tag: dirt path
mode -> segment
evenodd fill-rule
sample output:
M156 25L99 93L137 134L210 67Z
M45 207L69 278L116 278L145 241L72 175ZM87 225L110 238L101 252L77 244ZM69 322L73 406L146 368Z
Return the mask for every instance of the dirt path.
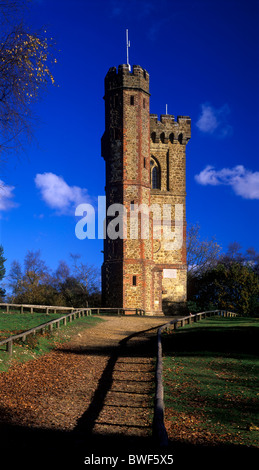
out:
M29 441L38 435L42 444L51 441L54 435L57 442L75 444L74 453L79 453L73 458L79 458L79 454L89 452L97 448L118 445L119 440L126 447L135 446L137 442L149 442L151 433L153 404L149 394L154 388L154 375L155 333L158 326L168 321L168 319L147 317L106 317L105 321L91 328L85 329L68 343L37 360L16 366L8 372L0 375L0 430L9 432L11 438L15 437L18 431L20 443L22 435L30 435L23 442L23 450L28 449ZM150 330L136 336L135 333Z

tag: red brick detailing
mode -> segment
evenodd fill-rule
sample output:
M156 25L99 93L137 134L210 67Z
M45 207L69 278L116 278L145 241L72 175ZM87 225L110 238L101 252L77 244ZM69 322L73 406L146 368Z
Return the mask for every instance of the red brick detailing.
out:
M102 139L102 154L106 162L106 185L107 207L113 203L121 203L127 208L129 222L130 206L132 201L136 204L160 204L182 204L184 209L184 223L183 246L173 252L165 251L163 242L152 239L153 227L153 216L150 217L149 229L150 239L141 239L140 234L141 220L138 218L139 239L131 240L129 224L127 230L127 239L104 240L104 261L102 269L102 278L103 304L111 307L140 308L150 313L162 312L162 300L164 308L173 303L186 301L186 252L185 209L185 146L190 137L190 120L185 117L178 117L176 122L172 116L161 116L161 122L155 116L149 114L149 74L139 66L134 66L130 73L127 65L121 65L118 70L114 67L109 70L105 80L105 132ZM150 186L150 155L155 155L161 169L161 190L152 190ZM174 213L172 213L172 232L175 226ZM133 276L137 277L136 287L132 282ZM150 139L151 132L156 134L154 140Z

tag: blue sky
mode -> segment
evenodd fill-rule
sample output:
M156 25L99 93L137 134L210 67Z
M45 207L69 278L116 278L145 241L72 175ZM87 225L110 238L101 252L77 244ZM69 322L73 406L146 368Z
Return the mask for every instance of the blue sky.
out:
M33 28L47 27L48 36L55 39L57 46L57 63L52 70L58 86L50 86L34 108L38 117L35 124L34 141L27 146L24 153L18 156L10 155L5 163L1 163L2 192L0 196L0 233L8 267L15 258L22 262L27 250L41 250L42 257L52 269L56 268L59 260L69 260L69 253L81 253L83 262L102 266L102 240L78 240L75 235L75 225L78 219L74 216L75 206L81 202L90 202L95 205L99 195L104 195L105 169L100 150L100 141L104 128L104 77L110 67L126 63L125 30L129 28L130 42L130 63L143 66L150 73L151 113L164 114L167 103L169 114L192 116L192 137L187 147L187 223L200 223L202 238L215 238L225 251L230 242L238 241L244 250L252 246L259 250L258 224L259 184L258 132L259 124L259 75L258 71L259 35L258 0L246 0L34 0L27 17Z

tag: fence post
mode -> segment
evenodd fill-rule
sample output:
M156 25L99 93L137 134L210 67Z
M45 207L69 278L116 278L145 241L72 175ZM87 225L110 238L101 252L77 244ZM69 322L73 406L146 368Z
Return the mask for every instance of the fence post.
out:
M13 352L13 342L12 340L8 342L7 345L7 351L11 356Z
M23 314L23 305L21 305L21 314Z

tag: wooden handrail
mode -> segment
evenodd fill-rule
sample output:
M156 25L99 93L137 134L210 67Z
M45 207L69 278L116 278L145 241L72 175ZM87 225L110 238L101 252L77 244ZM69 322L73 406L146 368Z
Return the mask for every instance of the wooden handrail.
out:
M67 321L67 318L70 322L71 320L76 318L76 315L78 315L78 318L84 315L91 315L91 309L87 308L85 309L81 309L75 310L63 316L53 320L46 322L23 332L17 335L13 335L0 341L0 346L6 344L6 350L12 355L13 342L19 339L26 340L26 337L32 334L35 335L39 331L44 331L48 326L52 330L53 325L60 326L60 322L63 321L65 325Z
M0 341L0 346L6 345L6 350L11 356L13 351L13 342L21 339L25 341L27 336L31 335L31 334L35 335L39 331L43 332L46 328L53 329L53 325L60 326L60 322L63 321L65 325L68 319L69 322L77 317L92 315L95 310L97 311L96 315L100 314L100 310L106 311L117 311L117 315L125 315L125 311L135 311L136 315L145 315L145 311L141 309L125 308L127 309L119 308L86 308L74 309L70 307L64 307L36 306L20 304L0 304L0 305L18 306L31 307L54 308L58 308L66 310L68 309L72 311L62 316L39 325L28 330L26 330L19 334L11 336Z
M193 315L189 315L181 318L177 318L163 325L158 329L157 336L157 352L156 375L156 385L154 405L153 432L153 437L157 442L159 446L168 446L168 438L166 429L164 423L164 393L162 375L163 370L162 349L162 342L161 335L162 331L172 325L173 325L175 330L179 326L184 326L184 324L189 324L198 321L207 316L218 315L225 317L235 317L239 314L227 311L215 310L213 311L207 311L198 313Z
M10 313L9 312L11 308L16 308L20 309L21 313L23 313L24 309L30 309L30 313L34 313L33 311L34 309L41 310L46 310L47 315L51 310L53 310L55 314L57 311L72 311L76 309L73 307L53 306L49 305L45 305L25 304L18 304L4 303L0 303L0 308L6 307L6 313Z

